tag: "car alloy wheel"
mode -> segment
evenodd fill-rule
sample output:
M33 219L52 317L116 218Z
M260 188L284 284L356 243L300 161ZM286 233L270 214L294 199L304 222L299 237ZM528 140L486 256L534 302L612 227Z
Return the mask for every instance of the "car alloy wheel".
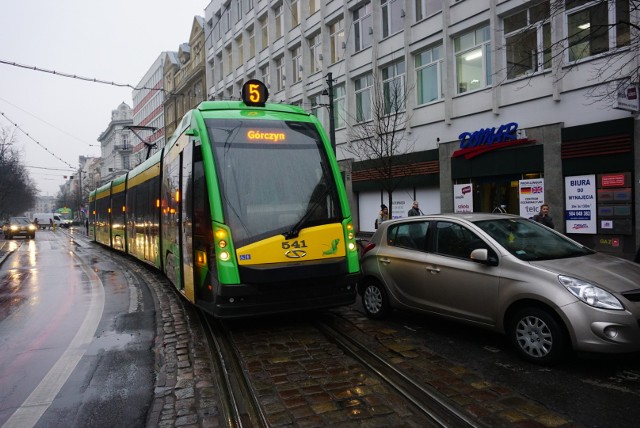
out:
M538 308L526 308L521 310L511 318L510 335L512 341L521 355L527 360L539 364L551 364L559 361L566 351L566 339L565 334L561 326L555 318L546 310Z
M367 279L365 283L363 295L362 296L364 309L367 315L372 318L377 319L383 318L387 314L389 307L389 303L386 291L378 281L373 279Z

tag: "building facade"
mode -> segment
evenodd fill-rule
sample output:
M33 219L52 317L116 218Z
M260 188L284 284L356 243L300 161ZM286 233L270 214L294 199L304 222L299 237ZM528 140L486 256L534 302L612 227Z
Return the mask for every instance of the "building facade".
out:
M134 137L131 161L133 168L141 163L151 154L163 148L165 143L164 108L164 61L167 53L163 52L157 58L135 88L132 94L133 104L133 125L132 129Z
M112 109L111 120L105 131L102 132L98 138L101 145L101 150L100 185L108 182L119 176L123 175L131 169L131 155L133 147L134 136L130 128L133 124L133 112L130 106L123 101L114 111Z
M192 24L189 41L180 45L178 52L166 52L164 59L164 73L165 96L164 109L165 131L166 139L170 138L185 113L206 99L205 66L205 42L204 17L195 16Z
M441 1L419 0L327 1L309 0L214 0L205 8L208 99L238 99L243 81L254 77L268 83L271 100L296 104L317 115L329 131L328 103L333 102L337 151L352 202L355 221L360 232L371 232L380 204L392 200L392 217L403 217L416 198L424 213L460 211L492 211L496 209L531 217L543 202L550 204L557 229L588 246L632 259L640 243L640 164L637 104L638 34L633 25L639 22L638 13L624 0L595 1L449 0ZM382 190L384 178L374 166L375 160L353 151L363 124L382 122L384 115L376 115L376 105L391 107L400 103L405 118L402 122L402 138L390 154L394 159L392 195ZM381 135L399 130L384 128ZM332 98L327 97L330 76ZM630 78L631 85L620 84Z

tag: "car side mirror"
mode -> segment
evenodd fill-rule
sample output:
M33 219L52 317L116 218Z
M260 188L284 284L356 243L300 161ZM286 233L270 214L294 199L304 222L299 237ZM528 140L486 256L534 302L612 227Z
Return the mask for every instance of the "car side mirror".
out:
M471 260L472 260L478 263L485 264L491 266L498 266L498 259L494 256L490 256L488 249L482 249L476 249L471 252L470 256Z

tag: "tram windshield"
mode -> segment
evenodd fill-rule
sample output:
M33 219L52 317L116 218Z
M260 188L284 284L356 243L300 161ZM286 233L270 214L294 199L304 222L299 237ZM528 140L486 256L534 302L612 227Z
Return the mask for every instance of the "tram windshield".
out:
M313 124L293 121L224 119L207 119L206 124L213 149L226 222L230 226L237 245L242 246L278 234L294 236L301 228L339 221L341 217L341 210L333 174L319 134Z

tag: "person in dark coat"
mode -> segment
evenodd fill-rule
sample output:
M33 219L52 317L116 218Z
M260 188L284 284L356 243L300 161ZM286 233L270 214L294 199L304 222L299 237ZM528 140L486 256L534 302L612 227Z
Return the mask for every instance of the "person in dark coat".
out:
M549 204L542 204L540 208L540 212L532 217L533 220L542 224L550 228L554 229L554 224L552 219L549 213Z
M415 216L424 215L422 211L419 208L419 204L417 201L413 201L413 203L412 207L408 212L408 216Z

